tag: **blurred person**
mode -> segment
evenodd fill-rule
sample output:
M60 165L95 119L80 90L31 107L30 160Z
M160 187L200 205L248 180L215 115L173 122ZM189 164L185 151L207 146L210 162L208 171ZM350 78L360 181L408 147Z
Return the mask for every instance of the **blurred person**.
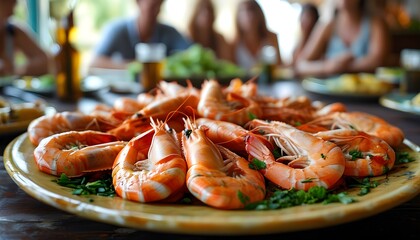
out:
M35 40L31 31L24 25L13 20L12 18L17 1L15 0L1 0L0 15L0 76L8 76L12 75L23 76L39 76L48 73L49 67L49 58L47 54ZM19 51L24 55L24 62L17 64L14 58Z
M365 7L366 1L362 0L336 0L335 17L324 25L318 24L310 38L308 43L295 65L295 73L298 77L313 76L324 77L343 73L374 72L376 68L382 65L390 51L389 35L387 27L382 18L369 14Z
M300 29L300 34L301 34L296 47L293 52L292 65L294 64L296 60L300 55L303 49L306 45L311 34L319 18L319 12L317 6L311 3L307 3L302 5L302 9L299 17Z
M276 60L275 65L282 65L277 35L273 32L269 31L266 24L266 20L263 12L259 4L254 0L244 0L239 3L236 15L236 36L233 42L233 59L236 64L249 71L260 63L260 55L263 47L269 45L275 48L276 52Z
M94 56L90 64L90 68L101 68L126 69L128 65L136 59L135 47L137 43L165 43L167 51L165 55L169 55L177 51L187 49L192 43L173 27L159 22L158 17L161 7L164 0L136 0L138 10L138 14L134 18L120 19L113 21L106 26L101 40L97 45L94 51Z
M222 34L218 33L214 28L215 16L215 12L213 4L211 0L199 0L194 11L191 19L188 25L188 35L192 42L200 44L203 47L213 50L217 58L231 61L233 60L229 52L231 48L230 46Z

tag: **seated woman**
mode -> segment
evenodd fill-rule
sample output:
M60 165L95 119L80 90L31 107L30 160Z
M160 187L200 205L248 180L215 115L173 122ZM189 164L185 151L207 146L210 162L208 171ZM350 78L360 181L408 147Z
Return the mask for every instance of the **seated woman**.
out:
M244 69L250 70L259 63L261 51L263 47L268 45L274 47L276 53L275 60L275 65L281 65L281 59L277 35L273 32L269 31L267 27L265 17L261 8L255 0L247 0L242 2L238 5L236 19L236 36L233 45L233 56L234 62Z
M310 36L319 18L319 13L316 5L315 5L311 3L307 3L303 4L299 19L300 27L300 37L298 41L297 45L293 52L292 62L292 66L296 61L296 59L298 59L302 52L302 51L307 44Z
M163 0L136 0L139 11L137 17L126 19L119 19L109 24L106 28L102 39L98 44L94 52L94 57L91 62L90 68L102 68L125 69L132 62L136 59L135 52L135 48L136 44L141 42L146 43L162 43L166 44L167 56L179 50L185 50L192 44L173 27L159 22L158 17Z
M49 58L47 54L38 44L33 37L30 30L12 20L12 16L16 5L16 0L2 0L0 11L0 76L10 76L12 75L23 76L27 75L36 76L42 75L48 73L49 69ZM16 52L21 52L24 56L24 63L17 65L15 59Z
M188 26L188 35L192 42L197 43L206 48L212 49L216 55L217 58L232 61L232 58L230 52L231 47L225 39L223 35L219 33L214 29L215 15L214 7L211 0L200 0L197 4L192 16Z
M297 76L313 76L324 77L343 73L368 72L373 72L377 67L382 65L389 51L389 38L387 28L381 18L369 14L365 9L365 0L340 0L336 2L336 14L334 18L326 24L317 26L307 45L295 65L295 72Z

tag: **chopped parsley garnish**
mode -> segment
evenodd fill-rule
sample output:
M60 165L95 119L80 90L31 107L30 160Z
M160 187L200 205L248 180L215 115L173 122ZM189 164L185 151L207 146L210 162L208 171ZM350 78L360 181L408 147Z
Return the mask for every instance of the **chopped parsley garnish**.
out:
M251 120L257 119L257 117L254 113L250 112L248 112L248 118Z
M315 180L317 179L315 178L309 178L302 180L301 183L310 183L314 181Z
M336 202L340 202L346 204L356 201L347 195L347 193L343 192L336 194L329 192L326 188L319 186L314 186L307 191L294 189L288 190L277 190L268 198L264 200L248 204L244 207L249 210L269 210L278 209L301 205L310 204L320 203L325 204Z
M395 164L400 164L407 163L415 161L415 159L411 156L410 156L408 152L396 152L396 157Z
M266 168L266 163L262 161L255 158L253 158L251 162L248 164L249 168L256 170L261 170Z
M240 191L239 192L238 190L237 195L242 204L246 205L247 204L250 202L250 197L244 194Z
M321 154L321 158L326 159L326 155L322 153Z
M369 193L371 188L376 188L379 184L379 182L377 181L370 181L372 180L368 177L362 179L354 177L350 177L352 178L347 178L346 180L348 187L355 187L360 188L360 190L358 194L360 196L367 195L365 194Z
M358 150L354 149L349 151L349 155L353 156L352 157L351 161L352 160L355 160L359 158L362 158L363 156L362 152Z
M280 148L275 148L272 153L273 153L274 158L276 159L282 157L281 150Z
M73 190L72 194L77 195L90 195L107 196L111 197L115 196L115 190L112 182L112 178L110 174L104 174L98 179L91 181L86 176L73 178L69 178L66 174L61 174L61 176L53 181L60 185L65 187L72 188Z

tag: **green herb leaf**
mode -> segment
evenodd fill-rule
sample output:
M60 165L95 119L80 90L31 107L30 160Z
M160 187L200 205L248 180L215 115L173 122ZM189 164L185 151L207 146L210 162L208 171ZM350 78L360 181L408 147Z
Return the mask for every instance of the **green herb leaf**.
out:
M310 204L321 203L326 204L336 202L340 202L346 204L354 202L355 200L347 195L347 193L343 192L336 194L329 192L326 188L319 186L315 186L306 191L293 189L289 190L277 190L273 192L271 196L264 200L248 204L244 208L251 210L267 210L278 209L301 205Z
M266 163L262 161L255 158L253 158L253 160L249 163L249 167L252 169L257 170L261 170L266 168Z
M276 159L282 157L281 150L280 148L275 148L272 153L273 153L274 158Z
M314 181L315 180L317 179L315 178L309 178L302 180L301 183L310 183Z
M254 113L250 112L248 112L248 118L251 120L257 119L257 117Z
M354 149L349 151L349 155L353 156L352 157L351 161L352 160L355 160L359 158L362 158L363 156L362 152L358 150Z
M240 191L239 192L238 190L237 195L242 204L246 205L247 204L250 202L250 197L244 194Z
M89 181L86 176L74 178L69 178L66 174L61 174L59 178L53 181L62 186L67 187L73 189L72 194L77 195L91 195L108 196L112 197L115 196L115 190L113 186L112 179L111 175L107 173L102 175L101 178L97 179L93 181Z
M408 152L396 152L396 157L395 164L400 164L407 163L415 161L415 159L411 156L410 156Z
M362 179L354 177L350 178L347 178L346 181L348 186L351 187L355 187L360 188L359 194L357 195L362 196L368 194L372 188L376 188L379 184L379 182L377 181L370 181L372 180L368 177Z

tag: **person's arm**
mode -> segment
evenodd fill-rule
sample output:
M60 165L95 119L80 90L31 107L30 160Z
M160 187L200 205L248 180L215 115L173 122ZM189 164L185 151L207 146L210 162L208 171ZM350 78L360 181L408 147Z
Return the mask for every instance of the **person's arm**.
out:
M330 23L323 25L317 23L313 33L308 40L307 45L303 49L294 66L295 75L298 77L314 76L321 77L325 77L330 75L337 74L344 71L347 67L353 60L353 56L349 53L344 53L338 56L333 59L324 59L323 57L325 53L327 44L329 40L334 26L332 21Z
M278 38L276 34L271 32L270 33L270 42L272 46L276 49L276 65L278 66L282 65L282 60L279 45Z
M50 63L48 54L41 48L33 38L30 32L23 28L18 26L14 25L15 34L14 37L15 47L23 52L26 58L26 63L22 66L16 67L14 71L16 75L23 76L27 75L30 76L37 76L47 74L49 71L49 67Z
M377 18L373 18L371 25L371 31L368 54L366 56L353 60L351 64L349 64L348 69L349 72L374 72L377 67L381 66L384 62L389 52L390 47L389 40L388 30L385 24L382 20Z
M130 60L124 59L121 52L120 45L130 44L124 39L127 34L126 31L127 27L125 24L124 19L120 21L112 22L105 27L103 34L100 41L96 46L94 50L93 56L91 60L89 65L89 69L96 68L124 69L126 69L128 64L135 60L134 59ZM121 58L117 59L113 58L113 54L120 54Z

